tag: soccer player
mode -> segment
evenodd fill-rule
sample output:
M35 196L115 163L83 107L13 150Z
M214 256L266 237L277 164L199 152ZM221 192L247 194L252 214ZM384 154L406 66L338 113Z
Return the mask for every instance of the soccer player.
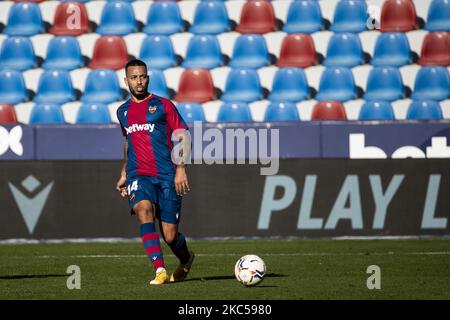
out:
M117 115L125 140L124 151L125 159L116 188L123 198L127 197L132 214L136 214L140 227L140 234L146 253L156 272L156 276L149 284L154 285L161 285L169 282L183 281L190 270L194 257L193 252L188 250L184 235L178 232L182 196L190 191L184 163L176 164L172 161L171 152L173 147L171 137L173 132L181 143L186 136L186 124L171 101L148 92L149 79L146 64L139 60L130 60L125 67L126 74L124 78L132 97L118 108ZM159 227L163 238L180 262L177 268L169 277L166 271L159 236L155 229L155 216L159 221Z

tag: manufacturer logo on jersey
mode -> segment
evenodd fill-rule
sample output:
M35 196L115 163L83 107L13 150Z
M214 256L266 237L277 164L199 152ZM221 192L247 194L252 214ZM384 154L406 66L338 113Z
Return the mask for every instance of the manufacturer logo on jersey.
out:
M155 105L153 106L151 106L148 108L149 112L153 114L157 109L157 106Z
M54 183L53 181L46 186L43 190L33 197L28 196L15 187L12 183L8 182L9 187L18 206L20 212L24 220L28 230L30 234L32 234L41 214L49 195ZM21 184L24 189L30 194L36 190L40 185L41 187L41 182L32 175L30 175L23 180Z
M126 127L125 128L127 134L134 132L144 131L153 132L155 125L156 124L149 124L145 123L147 124L133 124L132 126Z

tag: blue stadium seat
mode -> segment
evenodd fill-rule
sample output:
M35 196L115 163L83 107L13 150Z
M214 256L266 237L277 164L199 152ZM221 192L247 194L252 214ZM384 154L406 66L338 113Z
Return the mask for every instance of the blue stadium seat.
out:
M167 86L165 77L163 71L155 69L150 69L148 70L149 82L149 86L148 88L149 92L153 93L157 95L165 98L169 98L169 91Z
M198 4L195 11L194 20L192 25L189 31L195 34L207 34L216 35L230 30L229 19L227 10L225 5L223 2L215 1L203 1Z
M94 102L108 104L117 101L121 99L121 92L118 80L116 73L112 70L108 69L96 69L89 72L86 82L84 93L81 99L82 102L89 103Z
M161 70L173 67L177 65L177 60L171 40L168 36L160 35L148 35L143 41L141 47L139 56L142 61L144 61L149 69L161 69Z
M310 94L306 76L304 70L300 68L279 68L275 74L273 81L272 88L271 92L269 96L269 100L274 101L297 102L308 98Z
M45 69L58 69L71 70L79 68L83 66L84 64L83 58L81 53L81 49L76 37L64 36L56 37L50 40L47 49L47 53L45 61L42 66Z
M320 78L319 91L315 99L321 101L334 101L343 102L352 99L356 97L356 89L354 81L353 75L350 69L341 67L332 67L324 70Z
M0 68L5 69L12 69L22 71L36 67L37 63L32 43L29 38L25 37L18 36L14 36L5 39L2 44L0 55Z
M264 121L298 121L300 120L297 108L294 103L286 102L271 102L265 111Z
M363 105L360 110L359 116L359 120L395 120L393 109L391 103L387 101L366 101Z
M337 3L334 14L333 22L330 29L334 32L349 32L358 33L366 30L367 26L366 25L369 17L367 11L367 5L365 1L342 0Z
M181 116L185 122L190 123L197 121L205 121L205 116L203 108L201 104L197 103L178 103L177 106L176 106Z
M288 33L305 33L310 34L324 29L324 26L321 11L319 4L316 0L302 0L300 1L292 1L288 9L287 18L282 30Z
M439 120L443 118L441 108L437 101L428 100L424 100L420 101L412 101L408 109L406 118L412 120L430 120L434 119Z
M233 68L259 68L270 64L269 52L268 51L265 39L262 35L250 34L243 34L238 37L235 42L233 51L233 55L231 60L229 66Z
M8 14L7 26L2 32L10 36L31 36L35 35L44 31L44 26L39 5L35 3L25 2L17 2L12 5Z
M25 82L21 72L14 70L0 70L0 103L5 104L17 104L28 100L28 95L27 90L25 86Z
M143 30L146 34L155 35L170 35L179 32L181 32L184 28L183 22L180 10L178 4L175 2L166 1L168 2L153 2L149 9L146 26Z
M441 66L427 66L420 69L416 76L413 94L412 95L412 99L417 100L443 100L449 98L450 82L450 77L448 72L446 68Z
M404 65L409 64L412 62L411 52L409 42L407 37L405 33L396 32L394 33L381 33L377 38L374 51L374 55L370 63L375 66L385 66L400 67Z
M48 103L63 104L75 100L75 93L72 84L71 78L69 72L65 70L45 70L41 75L39 79L37 94L32 101L39 103Z
M219 122L247 122L252 121L252 117L248 105L245 103L224 103L220 108L217 120Z
M258 74L255 69L232 69L228 75L225 87L225 91L220 100L227 102L252 102L260 99L263 97L263 93Z
M81 105L78 111L76 119L76 123L103 123L103 124L111 122L110 114L107 105L99 103L88 103Z
M425 29L429 31L450 31L450 0L432 0L429 9L427 17L427 21L425 25Z
M137 31L137 25L132 5L130 3L121 1L116 1L114 2L107 2L103 8L101 16L100 25L96 30L96 33L103 35L119 35L123 36Z
M182 66L186 68L197 68L212 69L223 65L224 61L219 42L215 35L196 35L191 38L189 42L185 59Z
M61 109L60 105L53 103L40 103L33 106L30 116L29 124L64 124L65 122L63 113Z
M368 77L366 91L364 99L369 100L376 100L391 101L403 98L403 84L401 74L398 68L390 67L376 67L371 70Z
M323 63L325 66L329 67L333 66L340 67L347 67L351 68L364 63L364 54L359 36L356 34L350 33L337 33L332 36L328 44L327 52L327 56Z

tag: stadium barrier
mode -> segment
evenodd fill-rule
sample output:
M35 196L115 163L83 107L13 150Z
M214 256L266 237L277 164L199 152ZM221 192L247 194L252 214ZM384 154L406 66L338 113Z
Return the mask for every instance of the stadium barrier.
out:
M260 174L260 165L210 165L202 164L189 166L188 171L192 192L184 197L180 229L189 237L259 237L276 236L289 237L394 236L450 235L449 219L450 215L450 168L448 159L381 159L375 160L323 159L281 159L278 174L266 176ZM92 161L80 160L75 161L1 161L0 166L0 239L24 238L29 239L91 238L106 237L138 237L138 228L135 218L130 216L126 200L121 199L115 188L122 161Z

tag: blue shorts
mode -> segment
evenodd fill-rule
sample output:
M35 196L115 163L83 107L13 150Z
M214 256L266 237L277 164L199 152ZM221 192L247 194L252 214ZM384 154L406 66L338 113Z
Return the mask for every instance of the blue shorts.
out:
M134 177L127 178L126 185L129 205L131 209L131 214L134 214L133 207L139 202L143 200L148 200L154 204L156 208L155 216L161 221L173 224L178 224L180 219L180 213L182 196L177 195L173 179L161 179L156 177L142 176L136 176Z

